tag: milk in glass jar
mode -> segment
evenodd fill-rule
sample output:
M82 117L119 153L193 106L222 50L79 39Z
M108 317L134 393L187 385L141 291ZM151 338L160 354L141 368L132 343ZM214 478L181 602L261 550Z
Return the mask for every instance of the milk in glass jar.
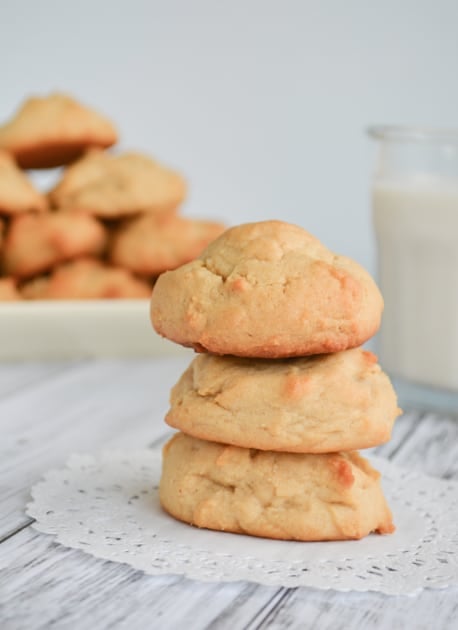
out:
M378 282L385 300L385 309L378 341L378 352L381 364L395 380L402 403L434 408L445 408L458 412L458 131L434 129L399 127L373 127L368 131L378 144L376 165L372 187L372 207L378 254Z

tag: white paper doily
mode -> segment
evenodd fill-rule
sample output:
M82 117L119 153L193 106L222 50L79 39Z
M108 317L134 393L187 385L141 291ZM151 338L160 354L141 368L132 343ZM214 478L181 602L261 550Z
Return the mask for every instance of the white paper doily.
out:
M127 564L149 574L177 574L203 581L228 581L247 580L263 584L290 587L305 586L343 591L377 591L389 594L414 594L424 588L441 588L458 583L458 483L441 480L401 469L386 460L372 456L371 460L383 476L383 486L394 516L397 532L388 536L371 535L359 541L308 543L270 540L198 529L174 520L160 509L157 493L161 464L160 450L106 452L98 456L76 455L71 457L65 469L51 471L32 490L33 501L27 506L27 513L36 520L34 527L42 532L55 535L58 541L67 546L80 549L97 557Z

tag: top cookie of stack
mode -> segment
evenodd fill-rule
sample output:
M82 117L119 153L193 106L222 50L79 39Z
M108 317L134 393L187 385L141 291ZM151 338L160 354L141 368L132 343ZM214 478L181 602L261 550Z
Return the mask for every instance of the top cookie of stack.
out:
M194 258L225 228L218 222L182 218L177 212L186 195L186 182L180 174L145 155L134 152L111 154L104 150L117 143L118 135L112 123L103 116L63 94L52 94L46 97L34 97L27 100L10 121L0 127L0 226L5 234L0 249L0 300L27 299L149 297L155 278L165 270L174 268ZM65 165L61 180L46 196L35 188L21 169L41 169Z
M151 313L153 324L160 334L177 343L215 354L257 358L278 358L336 352L361 345L375 334L380 324L383 302L378 288L368 273L354 261L332 253L304 229L281 221L266 221L242 225L228 230L208 247L199 258L170 273L163 274L156 285Z

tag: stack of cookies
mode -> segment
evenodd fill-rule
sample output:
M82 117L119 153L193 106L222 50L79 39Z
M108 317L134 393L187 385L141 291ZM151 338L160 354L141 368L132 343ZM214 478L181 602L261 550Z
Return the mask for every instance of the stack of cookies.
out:
M184 218L177 212L186 195L186 182L180 174L145 155L135 152L112 154L106 150L118 141L118 132L106 117L62 94L29 98L9 121L0 126L0 300L34 299L149 298L156 277L165 270L174 268L194 258L225 229L219 222ZM46 195L38 190L26 174L26 169L45 169L65 166L58 183Z
M151 312L154 329L167 338L200 352L172 390L167 423L180 430L164 447L160 499L165 510L178 519L200 527L273 538L310 541L358 539L372 532L387 533L393 532L392 516L381 491L379 474L356 450L387 442L399 408L388 377L381 370L374 355L359 347L378 330L383 306L381 295L371 277L355 262L334 254L303 229L276 220L233 227L211 244L198 259L160 277L153 294Z

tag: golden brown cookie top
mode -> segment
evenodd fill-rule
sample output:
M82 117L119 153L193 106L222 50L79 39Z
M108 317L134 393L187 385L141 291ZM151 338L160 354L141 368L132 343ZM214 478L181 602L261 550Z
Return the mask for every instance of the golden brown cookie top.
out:
M146 213L120 227L113 236L109 250L109 256L112 263L127 268L136 273L147 276L156 276L167 270L173 269L197 257L211 241L218 237L226 227L217 222L193 219L171 214L159 216L151 213Z
M172 426L198 438L242 447L266 450L311 453L331 452L372 447L388 441L395 418L400 414L395 393L388 378L377 363L376 355L358 348L342 352L286 359L256 359L200 354L191 363L171 392L171 406L165 420Z
M9 153L0 150L0 214L12 215L31 210L42 211L48 207L46 197L36 190L32 183L27 177L19 168L14 160Z
M153 295L151 309L152 322L157 332L173 341L203 351L249 357L272 358L334 352L361 345L378 330L384 302L373 279L359 264L345 257L334 254L303 228L280 221L265 221L231 228L210 244L198 259L160 276Z
M48 168L64 165L74 160L90 147L107 148L117 142L117 133L112 123L106 118L95 111L79 103L65 94L54 93L44 97L32 97L27 99L11 120L0 127L0 147L13 155L21 168Z
M49 194L52 204L58 207L75 207L105 218L114 218L131 215L145 211L160 213L174 211L185 197L186 185L181 175L144 155L132 152L116 155L111 155L102 151L92 150L78 161L66 169L61 180Z

